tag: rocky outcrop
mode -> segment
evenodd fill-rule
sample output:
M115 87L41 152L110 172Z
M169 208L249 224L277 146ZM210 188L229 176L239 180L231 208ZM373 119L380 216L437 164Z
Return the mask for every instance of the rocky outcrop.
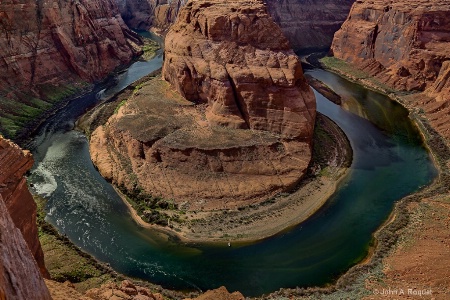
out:
M90 148L92 159L103 176L131 192L142 191L148 194L174 200L178 204L190 210L208 210L238 207L260 202L278 193L293 188L305 174L311 157L310 145L313 131L315 115L315 98L303 76L300 63L280 29L270 18L262 1L205 1L190 1L182 10L177 20L166 37L165 58L163 75L183 97L170 92L171 87L157 78L144 84L108 122L106 126L100 127L92 134Z
M323 1L311 0L266 0L268 9L275 22L280 26L285 35L289 40L294 50L305 50L328 49L331 45L335 33L346 19L354 0L327 0Z
M113 0L42 1L26 0L14 1L8 0L0 2L0 75L0 99L1 103L0 120L0 132L11 137L27 122L37 117L72 91L80 90L88 82L93 82L104 78L119 66L124 66L129 63L138 50L135 50L135 44L141 40L125 25Z
M184 299L187 300L243 300L246 298L239 292L237 292L229 293L227 289L223 286L214 290L210 290L206 292L198 297L194 299Z
M357 1L352 8L349 17L340 30L335 35L332 47L332 51L335 57L346 61L376 77L381 81L396 89L409 91L413 90L422 91L433 86L439 74L444 62L450 60L450 53L448 49L450 42L450 4L445 1L427 1L423 0L403 1L373 0L375 1Z
M37 262L42 274L46 277L50 277L45 267L44 261L44 257L38 237L38 231L36 223L36 204L28 189L24 175L32 166L34 162L30 151L24 151L16 145L0 136L0 194L16 227L20 230L30 250Z
M46 300L51 298L37 265L20 231L15 225L9 214L8 210L0 193L0 299Z

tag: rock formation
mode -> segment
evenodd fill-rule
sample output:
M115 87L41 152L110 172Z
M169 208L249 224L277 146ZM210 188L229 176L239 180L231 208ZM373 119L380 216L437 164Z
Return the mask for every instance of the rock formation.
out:
M354 0L327 0L323 1L311 0L268 0L266 1L270 15L274 18L274 20L281 28L285 35L289 40L293 49L298 50L324 49L328 49L332 42L334 34L341 26L347 17Z
M21 232L30 250L37 262L42 274L46 277L50 277L45 267L44 261L44 257L38 237L38 232L36 222L36 204L28 189L24 175L32 166L34 162L30 151L24 151L16 145L0 136L0 194L7 209L15 225Z
M267 10L262 1L247 1L239 0L224 2L217 0L190 1L184 6L166 38L165 59L163 75L185 99L170 92L170 88L156 79L144 85L103 127L99 127L91 136L91 156L102 175L118 185L123 185L129 190L142 190L149 194L174 200L190 209L200 209L233 208L260 202L280 192L288 190L296 185L305 173L311 156L310 148L315 116L315 99L303 76L300 63L280 29L267 14Z
M422 0L400 1L376 0L374 1L357 1L352 8L347 20L336 34L333 42L332 49L334 56L345 61L375 77L383 83L397 90L408 91L426 91L422 93L405 98L408 106L419 107L425 112L431 124L441 135L450 138L450 130L448 125L450 121L450 50L450 4L446 1L428 1Z
M23 151L16 145L0 136L0 299L51 299L43 280L42 275L49 276L44 264L44 258L38 237L36 222L36 205L27 187L25 178L23 176L33 165L32 155L27 151Z
M229 293L227 289L223 286L214 290L210 290L206 292L198 297L194 299L184 299L187 300L243 300L246 298L239 292L237 292Z
M0 2L0 70L0 99L2 106L0 113L0 132L12 136L16 126L23 126L23 119L32 119L42 110L48 109L56 98L63 98L60 94L66 86L77 90L82 82L92 82L102 79L116 68L128 64L137 52L132 45L140 42L139 38L125 25L113 0L42 1L26 0L15 1L7 0ZM8 132L7 127L12 127Z
M432 86L436 80L444 62L450 60L450 53L448 49L450 42L450 3L443 1L428 1L424 0L402 1L374 0L376 1L357 1L352 8L349 17L340 30L335 35L332 47L332 51L335 57L346 61L365 71L398 90L413 90L422 91Z

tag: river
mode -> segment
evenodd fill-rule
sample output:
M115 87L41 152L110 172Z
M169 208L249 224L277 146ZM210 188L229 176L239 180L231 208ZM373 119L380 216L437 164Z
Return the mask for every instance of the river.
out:
M354 151L354 159L348 179L322 209L301 225L289 231L256 243L229 247L225 245L184 245L169 240L149 230L139 227L132 219L125 205L109 183L102 178L91 163L87 138L81 133L73 130L74 122L86 109L99 101L95 93L79 98L45 122L27 147L32 151L36 162L29 178L34 192L47 198L47 220L77 245L101 261L108 263L118 272L131 276L145 279L171 289L210 289L224 285L230 290L238 290L247 296L256 296L286 287L321 285L331 282L366 255L373 233L386 219L392 210L395 201L429 183L436 176L436 172L415 128L410 121L406 110L383 95L368 90L329 72L317 69L308 71L310 75L323 81L343 97L345 110L316 93L318 110L335 121L348 136ZM162 59L160 55L149 62L138 62L120 75L116 89L100 92L103 96L114 93L161 66Z

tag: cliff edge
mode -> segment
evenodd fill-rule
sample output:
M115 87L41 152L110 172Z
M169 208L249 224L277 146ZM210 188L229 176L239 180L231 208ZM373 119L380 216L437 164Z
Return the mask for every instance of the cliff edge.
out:
M44 257L38 237L36 221L36 205L27 187L24 175L33 165L33 160L30 152L22 150L16 145L0 136L0 299L51 299L42 277L49 277L44 264Z

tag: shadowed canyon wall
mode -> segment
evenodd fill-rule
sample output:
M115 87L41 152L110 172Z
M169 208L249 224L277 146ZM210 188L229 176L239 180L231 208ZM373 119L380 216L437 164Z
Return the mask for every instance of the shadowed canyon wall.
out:
M427 1L423 0L399 1L376 0L374 1L357 1L352 8L347 20L336 34L333 41L332 50L335 57L345 61L375 77L383 83L397 90L408 91L426 91L413 97L415 104L423 109L434 128L446 137L450 137L449 125L450 119L450 3L446 1Z
M41 275L49 276L44 264L44 257L38 237L36 221L36 205L28 189L24 175L33 166L33 160L30 152L22 150L16 145L0 136L0 299L50 299L48 292Z
M55 98L63 98L66 85L76 91L83 82L93 82L102 79L119 66L125 66L137 52L132 45L140 42L139 38L125 25L115 3L111 0L41 1L28 0L12 1L0 1L0 67L2 71L0 75L0 132L12 135L17 129L17 122L22 126L21 119L31 119L54 104Z
M330 47L334 34L340 27L347 17L350 8L355 0L327 0L323 1L315 0L266 0L269 13L275 21L281 28L285 35L289 40L294 50L319 49L325 49ZM165 0L161 1L153 0L115 0L118 4L122 15L126 23L132 28L143 29L147 29L151 28L155 31L164 34L175 20L179 10L188 1L184 0Z
M141 188L151 195L158 195L194 209L230 208L260 202L280 192L294 187L304 175L311 157L310 143L312 138L315 116L315 97L304 79L300 62L280 29L268 15L267 8L262 1L231 1L205 0L188 2L182 9L177 20L166 36L165 57L163 76L173 87L155 80L147 84L110 119L106 126L97 128L91 138L90 154L102 175L119 185L123 185L130 189ZM166 100L162 100L174 86L183 97L173 95ZM161 96L156 94L159 89Z

